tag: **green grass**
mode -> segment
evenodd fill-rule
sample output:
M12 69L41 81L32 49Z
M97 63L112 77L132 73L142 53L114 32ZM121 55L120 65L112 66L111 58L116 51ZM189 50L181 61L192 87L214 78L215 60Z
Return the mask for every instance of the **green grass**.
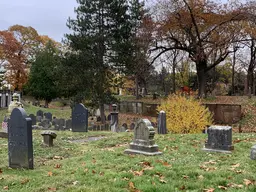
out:
M214 192L223 190L218 188L218 186L228 187L226 191L256 191L256 183L246 186L244 179L252 181L256 179L255 173L256 169L256 161L250 160L249 156L252 145L256 143L255 134L234 134L233 139L235 149L232 154L208 153L201 151L206 138L205 134L175 135L171 134L165 135L156 135L155 140L163 154L160 156L149 157L140 155L127 155L122 152L128 148L128 144L132 139L133 133L90 132L86 133L57 132L58 137L54 141L55 147L48 148L41 145L42 138L39 131L33 131L34 159L34 170L20 170L8 168L8 160L7 139L0 139L0 168L2 172L0 175L0 191L5 191L4 188L8 187L9 191L18 192L37 192L52 191L75 192L85 191L88 192L102 192L141 191L145 192L202 191L205 189L215 188ZM107 138L97 141L82 143L73 143L69 140L80 139L104 134Z

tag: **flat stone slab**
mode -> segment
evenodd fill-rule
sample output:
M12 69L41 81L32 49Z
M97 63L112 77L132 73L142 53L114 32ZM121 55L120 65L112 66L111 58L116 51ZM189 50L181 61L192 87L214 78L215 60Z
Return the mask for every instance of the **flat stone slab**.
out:
M233 151L224 150L212 149L206 148L202 148L203 151L209 152L213 152L226 153L231 154L232 152Z
M54 132L52 131L43 131L41 134L42 136L47 135L52 136L54 138L58 137L56 136L58 135Z
M76 143L82 143L86 142L95 141L107 138L108 137L102 136L98 136L100 137L89 137L85 139L71 140L71 142Z
M143 155L150 156L162 155L162 152L156 151L158 152L148 152L136 150L128 149L127 149L123 152L126 154L139 154Z

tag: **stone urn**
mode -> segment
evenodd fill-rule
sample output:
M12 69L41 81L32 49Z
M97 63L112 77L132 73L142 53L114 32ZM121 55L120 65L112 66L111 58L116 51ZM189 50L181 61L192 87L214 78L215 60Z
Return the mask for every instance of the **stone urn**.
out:
M13 95L13 101L11 101L10 105L8 107L8 115L9 117L12 112L14 108L19 108L19 107L23 108L23 104L22 103L18 101L18 95L19 94L15 93Z

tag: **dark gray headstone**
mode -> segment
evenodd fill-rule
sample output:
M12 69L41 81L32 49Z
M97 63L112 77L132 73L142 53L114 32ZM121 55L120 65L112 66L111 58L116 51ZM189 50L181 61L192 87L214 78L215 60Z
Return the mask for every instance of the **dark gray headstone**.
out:
M10 118L8 122L8 147L9 163L9 167L14 168L22 168L33 169L33 153L32 132L32 122L31 118L28 118L24 109L22 108L15 108L12 112Z
M72 111L72 131L75 132L87 132L88 130L88 111L84 106L83 104L76 104L73 110Z
M44 130L45 129L49 129L51 126L50 120L48 119L43 119L39 124L39 126L42 126Z
M134 130L134 138L132 142L131 144L130 142L130 149L126 149L124 152L128 154L134 154L153 155L158 155L162 154L162 153L158 151L158 145L155 144L154 137L155 134L154 127L153 127L148 119L142 119L138 121Z
M59 130L64 130L65 128L65 119L59 119L58 122Z
M65 125L66 129L71 129L72 127L72 121L73 120L70 119L66 120L66 121Z
M36 116L34 114L30 114L29 117L31 118L32 122L32 126L35 125L36 125Z
M135 124L133 123L131 123L129 128L132 130L134 130L135 126Z
M119 131L118 124L118 112L111 112L111 120L110 125L112 133L113 132L118 132Z
M209 152L220 152L231 153L231 149L232 151L234 148L234 146L232 144L232 128L229 126L210 126L207 130L208 136L208 140L205 144L205 148L202 150Z
M43 119L44 114L42 110L38 110L36 114L36 116L41 116Z
M256 145L255 145L251 148L251 152L250 157L252 160L256 160Z
M122 127L126 128L124 129L127 130L128 129L128 125L125 123L123 123Z
M45 118L50 120L51 122L52 120L52 113L48 112L46 113L44 113Z
M164 111L160 111L158 118L158 127L157 125L158 129L158 134L167 134L166 119L166 113Z

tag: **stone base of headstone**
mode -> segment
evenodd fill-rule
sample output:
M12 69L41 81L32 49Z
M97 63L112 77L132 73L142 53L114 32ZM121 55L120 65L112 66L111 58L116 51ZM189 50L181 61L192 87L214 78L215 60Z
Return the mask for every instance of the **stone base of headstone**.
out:
M256 145L255 145L251 148L251 152L250 157L252 160L256 160Z
M131 143L130 145L130 149L127 149L123 152L126 154L140 154L144 155L149 156L161 155L163 153L159 151L158 150L158 145L146 146L142 146L135 144Z
M229 154L233 152L227 150L223 150L213 149L206 148L202 148L203 151L211 153L209 152L215 152L219 153L217 152L222 153L228 153Z

